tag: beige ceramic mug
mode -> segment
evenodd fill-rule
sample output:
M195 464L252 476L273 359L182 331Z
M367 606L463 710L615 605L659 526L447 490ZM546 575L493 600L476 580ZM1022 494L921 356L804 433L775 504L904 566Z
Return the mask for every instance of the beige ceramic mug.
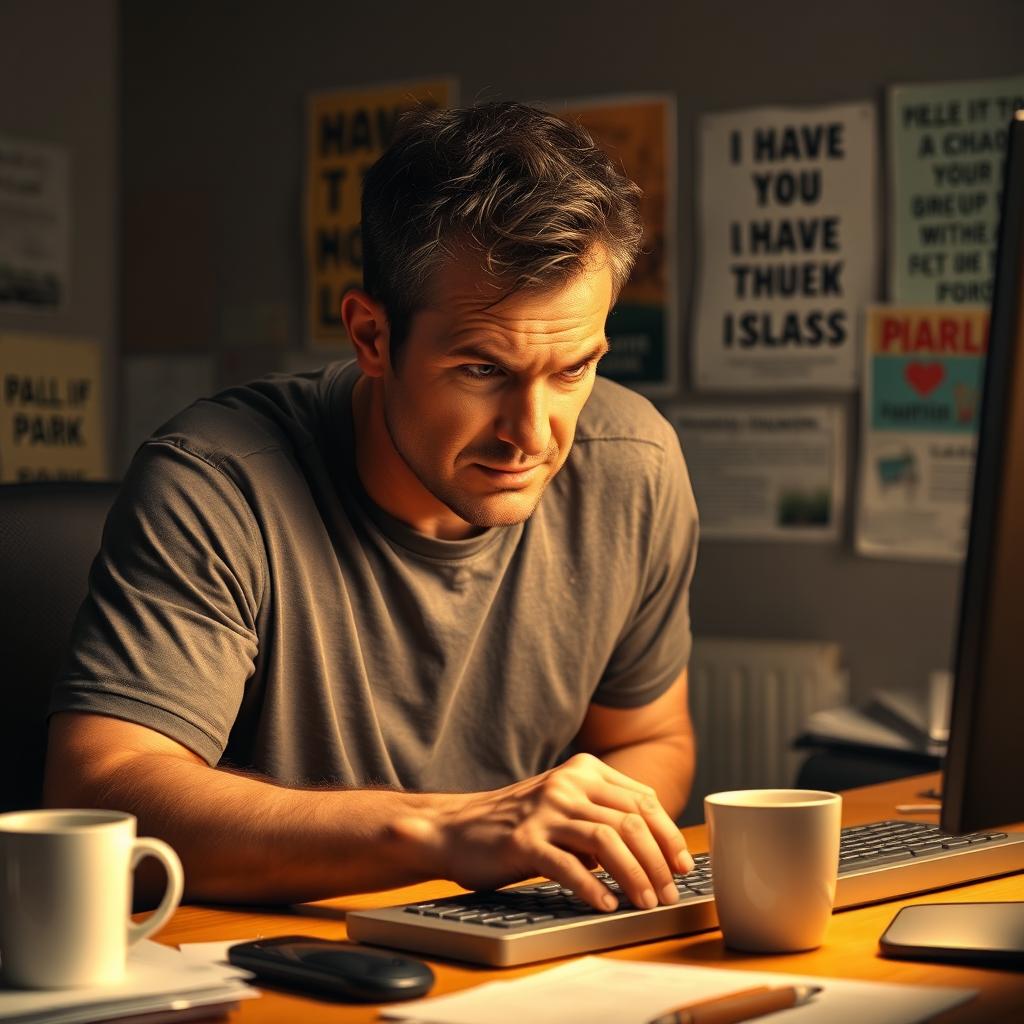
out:
M841 797L834 793L805 790L765 789L715 793L704 798L705 816L709 831L711 866L717 913L726 944L734 949L756 952L793 952L820 947L830 920L836 889L841 818Z
M183 871L179 858L168 844L156 838L136 838L136 817L126 813L102 810L36 810L0 814L0 973L6 986L29 988L63 988L114 983L124 976L128 947L163 926L180 903L183 890ZM149 855L161 860L167 872L167 887L158 909L140 924L130 921L132 874L138 863Z

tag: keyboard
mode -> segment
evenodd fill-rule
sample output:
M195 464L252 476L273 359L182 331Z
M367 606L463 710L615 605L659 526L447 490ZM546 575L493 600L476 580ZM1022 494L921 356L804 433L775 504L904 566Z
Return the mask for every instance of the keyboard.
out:
M595 872L621 902L618 911L598 912L557 882L545 881L374 910L348 912L346 922L350 940L494 966L510 966L687 934L717 926L709 855L695 854L695 871L675 878L680 902L649 909L635 908L623 895L617 882L604 872ZM1024 833L983 832L955 837L928 823L892 820L842 829L835 908L842 909L1024 870Z

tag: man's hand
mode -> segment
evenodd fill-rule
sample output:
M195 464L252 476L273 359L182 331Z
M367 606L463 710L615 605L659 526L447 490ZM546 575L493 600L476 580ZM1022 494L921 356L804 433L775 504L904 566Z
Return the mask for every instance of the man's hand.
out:
M423 819L395 822L395 831L424 842L436 853L435 872L469 889L490 889L543 874L569 888L597 909L612 910L618 905L615 896L589 869L599 864L612 875L635 906L649 908L678 901L672 872L689 873L694 865L681 834L650 787L633 780L590 754L579 754L550 771L498 790L453 798L453 806L439 815L433 828Z

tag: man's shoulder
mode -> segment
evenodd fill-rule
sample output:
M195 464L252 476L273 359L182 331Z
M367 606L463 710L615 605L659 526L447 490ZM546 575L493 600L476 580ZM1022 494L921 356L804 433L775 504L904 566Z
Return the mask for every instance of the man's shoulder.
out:
M613 381L598 376L591 395L579 418L575 438L576 443L607 442L610 449L621 447L626 450L647 446L657 449L678 445L677 436L671 425L647 398Z
M331 364L317 371L299 374L273 374L245 384L231 387L209 398L201 398L175 415L155 430L144 444L170 444L217 466L245 460L258 453L293 453L297 449L316 445L324 432L335 422L330 410L335 397L336 387L346 368L345 364Z

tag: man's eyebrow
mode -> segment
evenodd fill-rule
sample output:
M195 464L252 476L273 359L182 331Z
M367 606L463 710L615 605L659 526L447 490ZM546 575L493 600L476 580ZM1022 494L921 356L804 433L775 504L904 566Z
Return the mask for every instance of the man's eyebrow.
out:
M507 369L508 365L502 358L500 352L493 351L485 344L470 342L451 349L444 353L447 358L470 358L502 367ZM592 349L575 361L572 365L579 365L601 357L611 348L608 339L604 336Z

